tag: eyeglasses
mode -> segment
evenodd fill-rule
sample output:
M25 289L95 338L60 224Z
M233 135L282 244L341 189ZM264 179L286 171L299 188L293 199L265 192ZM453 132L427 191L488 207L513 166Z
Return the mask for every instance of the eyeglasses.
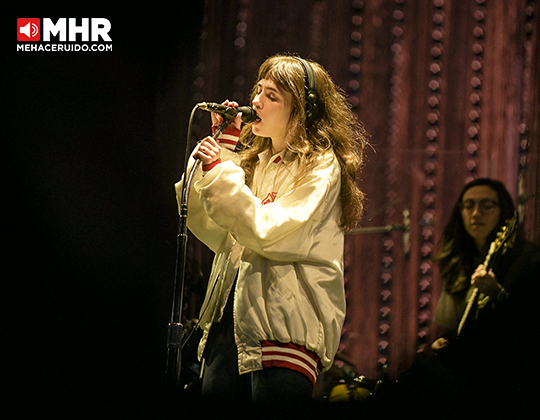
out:
M476 200L468 199L460 203L460 208L462 211L473 212L478 204L479 211L483 214L487 214L492 213L499 204L497 201L490 199L486 199Z

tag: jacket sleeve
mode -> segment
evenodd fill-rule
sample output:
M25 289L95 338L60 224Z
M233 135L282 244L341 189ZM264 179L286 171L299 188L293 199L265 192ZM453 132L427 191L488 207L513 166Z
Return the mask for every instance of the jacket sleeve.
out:
M203 178L204 174L200 166L193 178L193 183L189 192L188 209L187 225L189 229L196 237L213 251L217 253L227 237L228 232L213 221L206 213L201 204L200 195L194 187L195 183ZM239 163L238 157L234 152L240 131L229 126L217 139L222 148L221 155L222 162L229 161L234 165ZM183 177L175 186L178 208L180 213L183 184L185 177L185 173ZM187 174L189 174L195 162L191 156L188 163Z
M266 258L277 261L299 261L306 258L316 239L315 232L323 218L336 216L336 213L328 214L338 206L340 173L337 161L333 156L325 159L316 170L305 177L297 187L279 196L274 202L263 205L260 199L254 195L244 182L243 170L230 162L224 162L195 184L195 188L200 194L202 206L217 225L230 232L241 244Z

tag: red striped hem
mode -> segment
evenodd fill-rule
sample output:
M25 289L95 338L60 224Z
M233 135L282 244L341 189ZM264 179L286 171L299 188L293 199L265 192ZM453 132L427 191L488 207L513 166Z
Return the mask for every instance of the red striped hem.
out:
M276 341L270 341L266 340L261 342L262 348L262 364L263 368L276 367L282 367L297 371L305 375L314 385L317 378L318 374L322 367L319 358L315 352L307 350L305 347L292 343L283 343Z

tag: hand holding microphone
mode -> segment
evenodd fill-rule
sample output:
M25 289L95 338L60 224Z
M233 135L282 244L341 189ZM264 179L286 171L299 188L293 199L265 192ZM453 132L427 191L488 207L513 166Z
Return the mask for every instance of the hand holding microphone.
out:
M204 102L197 104L198 108L212 112L212 121L213 125L218 125L223 121L223 117L227 117L236 119L232 123L234 127L240 129L241 123L251 123L257 119L257 115L254 109L248 106L240 106L235 102L226 101L221 104L208 102Z
M258 117L254 109L248 106L239 107L236 102L226 100L221 104L208 102L204 102L197 104L198 108L211 112L212 126L219 126L225 118L231 119L230 125L240 131L242 122L249 123L255 121ZM221 156L221 148L216 140L212 137L206 137L199 144L193 156L195 159L200 159L203 165L209 165L219 160Z
M238 129L241 129L241 111L238 110L238 103L232 101L226 100L220 105L211 113L211 117L213 126L216 126L222 123L225 117L229 117L232 118L230 125L231 126Z
M209 136L204 138L198 146L193 156L196 159L200 159L203 165L209 165L221 158L221 148L215 139Z
M220 125L226 117L233 119L230 124L231 126L240 130L241 126L241 115L237 103L226 100L223 104L211 103L202 102L196 106L201 109L211 112L212 125L215 127ZM194 153L193 157L200 160L204 167L221 159L221 148L216 139L212 137L208 136L199 143Z

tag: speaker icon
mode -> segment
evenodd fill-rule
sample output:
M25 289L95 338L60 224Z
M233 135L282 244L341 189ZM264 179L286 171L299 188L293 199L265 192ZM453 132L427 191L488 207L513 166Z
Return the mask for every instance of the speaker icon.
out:
M34 38L39 32L39 27L34 23L29 23L23 27L20 28L20 33L24 34L28 37L30 38Z
M40 41L40 18L27 18L25 19L18 19L18 30L17 37L18 41Z

